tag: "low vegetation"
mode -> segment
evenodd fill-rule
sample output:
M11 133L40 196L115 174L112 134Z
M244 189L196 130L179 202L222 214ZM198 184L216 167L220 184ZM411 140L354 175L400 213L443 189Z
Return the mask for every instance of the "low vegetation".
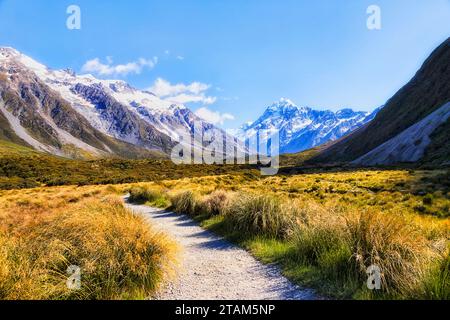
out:
M229 165L176 165L169 160L154 159L134 160L118 159L78 160L74 160L53 156L24 147L0 140L0 189L8 189L31 188L40 186L85 185L95 185L118 184L146 181L160 181L168 179L180 179L186 177L197 177L209 175L232 173L239 175L248 172L257 173L258 171L250 166L242 165L237 166Z
M272 196L262 195L242 195L223 209L225 219L229 220L230 225L233 225L235 230L247 234L260 235L278 238L283 237L287 231L291 226L291 216L289 213L290 209L286 206L282 205L278 198Z
M140 184L140 188L150 190L167 190L157 194L167 199L167 207L176 212L188 214L208 228L243 246L264 262L277 263L281 266L285 275L300 284L314 287L323 294L338 298L381 299L431 298L444 299L449 296L449 248L450 234L449 221L445 214L426 215L415 210L416 202L437 211L449 204L445 188L445 182L440 174L423 172L408 183L400 184L399 179L418 173L361 171L350 173L334 173L260 179L236 181L241 177L226 176L186 179L147 184ZM366 288L367 268L376 264L382 271L382 291L372 291ZM396 188L408 190L408 200L394 202L395 197L405 197ZM433 181L434 191L423 194L416 189L427 190L429 180ZM354 185L348 192L340 192L343 184ZM324 192L331 186L338 192ZM328 186L328 180L336 182ZM237 184L240 191L234 191ZM271 190L275 185L279 188ZM350 198L342 200L346 196Z
M112 195L118 190L112 187L87 187L43 188L17 192L4 192L0 198L0 299L143 299L153 294L163 280L171 275L176 258L177 249L175 244L165 235L155 231L142 217L126 210L120 197ZM70 289L67 285L68 277L67 270L72 264L81 268L81 286L79 290Z
M143 219L127 211L115 197L129 193L129 201L173 210L181 214L188 214L207 228L224 236L245 248L263 262L279 264L286 276L299 284L315 288L324 295L337 298L376 299L448 299L450 295L450 192L449 170L380 169L282 167L277 176L262 177L255 168L232 166L176 166L165 160L131 160L109 159L86 161L70 160L49 156L24 148L0 143L0 299L97 299L142 298L149 296L171 272L176 255L175 245L163 235L153 231ZM80 291L68 290L65 283L67 266L80 265L83 271L83 285ZM366 288L367 268L375 264L382 269L382 291L371 291ZM51 187L66 184L75 186Z

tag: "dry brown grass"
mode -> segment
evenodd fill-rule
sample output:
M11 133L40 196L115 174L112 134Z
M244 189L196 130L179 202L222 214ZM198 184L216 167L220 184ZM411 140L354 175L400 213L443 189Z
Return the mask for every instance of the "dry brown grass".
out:
M404 216L392 214L385 214L368 209L368 210L347 215L345 223L348 244L352 252L351 261L364 278L367 267L371 265L377 265L382 271L382 285L386 292L395 291L411 296L420 295L421 285L425 280L429 268L433 260L439 259L440 250L433 250L433 245L442 239L428 240L418 227L408 222Z
M87 187L83 188L66 187L60 188L40 189L8 193L2 196L0 202L0 299L97 299L146 298L154 292L163 280L170 276L176 259L176 245L163 234L157 232L140 216L136 215L124 208L122 201L116 196L106 195L114 190L103 187ZM66 284L67 277L66 270L69 265L78 265L81 269L82 275L81 290L69 290Z
M163 207L171 205L175 211L189 214L204 221L205 225L217 225L224 222L222 230L225 236L229 234L245 236L244 245L251 249L264 248L257 255L264 260L276 261L284 264L288 274L295 279L306 279L307 284L316 279L319 287L327 287L322 291L337 297L373 298L372 293L365 290L366 268L374 263L382 269L383 297L398 298L444 298L449 296L449 259L450 221L446 213L450 204L447 183L442 171L385 171L362 170L354 172L319 173L261 178L250 175L230 175L189 178L156 182L98 187L68 187L13 191L0 191L0 259L19 262L26 270L48 270L35 267L40 259L30 260L25 248L31 248L24 235L45 225L59 234L62 239L64 234L71 235L66 229L59 229L54 217L60 216L70 227L74 222L62 212L74 213L70 208L84 208L85 216L92 221L77 231L75 240L82 239L82 230L99 229L97 243L111 230L132 235L133 231L123 229L122 223L134 226L129 221L113 224L110 219L97 221L89 218L101 201L108 194L125 194L134 188L136 197L145 196L139 200ZM54 280L48 274L27 272L33 276L21 278L20 287L31 287L34 279L43 276L41 282L52 293ZM113 247L127 247L126 236L123 243L114 238L103 242L108 256L124 252L109 251ZM9 270L14 267L3 263L0 267L0 277L13 279ZM94 251L83 247L78 255L87 252L92 256ZM49 258L43 255L42 261L59 261L57 257ZM2 281L0 285L0 292L6 292L4 283L15 283ZM39 291L29 296L50 296ZM426 206L426 212L416 211L418 206ZM60 252L56 242L51 252ZM305 270L315 270L311 275L305 275ZM47 252L44 247L39 247L42 252ZM15 259L9 259L12 251ZM130 268L139 274L135 266ZM93 200L94 207L88 205Z
M317 269L323 282L334 283L335 289L345 286L345 292L338 293L339 296L349 297L357 292L365 298L371 298L373 293L365 290L363 285L367 279L366 271L369 266L376 265L381 269L382 291L383 297L402 298L422 298L426 297L441 298L448 294L448 287L445 283L447 271L436 272L436 266L442 266L448 254L449 232L447 220L413 214L407 210L397 211L398 206L382 212L377 206L348 205L333 197L325 202L318 201L312 197L308 198L302 197L294 198L279 196L273 193L262 194L261 190L242 192L227 191L219 189L211 192L211 185L182 181L183 189L172 191L173 196L168 195L175 211L206 219L219 216L228 228L226 232L246 238L246 244L261 238L274 239L290 243L292 253L284 258L290 261L288 265L311 266ZM194 184L191 190L185 190L190 184ZM177 182L167 182L167 184L177 184ZM255 236L255 240L247 239ZM149 189L157 187L153 185Z
M358 210L337 205L324 206L313 202L297 201L291 202L291 207L296 208L292 212L297 226L291 237L295 250L295 259L305 264L316 266L324 278L342 284L346 282L348 286L359 287L367 278L366 269L373 264L381 268L382 292L391 297L400 298L418 298L432 295L426 290L427 283L441 280L429 278L436 264L441 264L448 252L446 245L450 241L448 230L440 224L433 225L421 222L420 224L408 215L393 212L385 213L369 208Z
M201 202L202 209L201 210L209 216L216 216L224 213L224 210L229 206L232 201L235 201L235 195L229 192L226 192L222 190L216 190L210 194L205 197Z
M229 202L225 210L225 216L237 230L245 233L280 238L286 235L292 224L292 219L290 214L290 210L287 206L283 206L281 201L277 198L273 196L246 194L240 194L233 202Z

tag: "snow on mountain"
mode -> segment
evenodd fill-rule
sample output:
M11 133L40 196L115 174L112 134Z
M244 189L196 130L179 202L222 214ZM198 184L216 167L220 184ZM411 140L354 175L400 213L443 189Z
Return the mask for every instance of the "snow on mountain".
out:
M78 84L89 87L96 86L112 97L120 103L132 107L135 112L138 107L143 107L150 112L159 114L164 112L171 114L174 107L172 103L165 101L146 91L141 91L133 88L123 80L104 80L98 79L89 74L85 75L76 75L71 69L61 70L52 70L12 48L2 48L0 52L6 52L6 55L1 54L0 59L5 58L7 60L12 58L21 63L36 74L43 81L53 89L60 93L62 97L72 103L74 107L97 127L104 130L104 124L102 124L102 120L95 116L95 106L84 97L74 92L73 88ZM176 107L185 109L184 105ZM160 128L165 132L168 128Z
M268 107L261 117L252 123L245 124L238 130L236 134L239 139L244 140L254 136L258 131L263 130L270 132L278 131L280 138L280 153L293 153L302 151L330 141L336 140L354 130L362 126L374 118L379 109L372 112L368 112L354 111L348 108L334 112L327 110L322 111L313 109L305 106L298 106L289 99L283 98Z
M71 70L53 70L12 48L0 48L0 67L5 70L17 69L33 73L41 81L61 96L66 102L70 103L71 107L88 121L92 127L110 136L135 145L140 145L147 148L152 148L153 144L148 141L154 138L161 141L158 145L164 143L165 135L173 141L177 141L182 133L193 131L195 122L202 122L202 131L217 129L213 125L202 120L186 107L160 98L148 91L142 91L134 88L124 81L120 80L105 80L97 79L91 75L77 75ZM146 127L146 137L142 137L142 127ZM202 141L195 141L196 147L202 145ZM232 149L235 145L225 146ZM148 125L143 125L142 121ZM158 132L163 136L158 136Z

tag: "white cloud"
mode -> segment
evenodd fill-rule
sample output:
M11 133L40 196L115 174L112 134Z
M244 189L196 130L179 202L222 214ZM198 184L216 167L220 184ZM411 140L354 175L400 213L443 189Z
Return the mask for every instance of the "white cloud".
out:
M213 124L218 124L223 125L223 123L227 120L234 120L235 118L234 116L228 113L222 113L215 111L210 110L206 107L202 107L195 112L196 115L205 120Z
M184 60L185 58L183 56L179 55L175 58L178 60Z
M103 76L112 75L126 75L132 73L136 74L140 74L144 68L150 69L154 68L158 61L157 56L150 59L139 58L137 61L129 62L125 64L120 64L114 65L112 57L108 56L106 59L106 63L102 63L99 58L96 58L88 61L84 64L82 68L82 72L98 74Z
M171 97L167 97L166 100L168 100L178 104L195 103L195 102L202 103L206 105L212 104L216 102L217 98L215 97L211 97L203 95L203 94L199 95L195 95L183 93L176 96Z
M183 104L191 102L195 102L202 103L206 105L213 104L217 99L216 97L208 96L206 95L206 91L211 87L210 85L198 82L194 82L190 84L185 84L181 83L177 84L172 84L168 81L158 77L154 83L148 90L152 92L156 95L167 100L171 101L175 103Z
M162 97L171 96L185 92L195 94L199 94L209 89L212 86L202 83L198 82L194 82L188 85L180 83L181 84L172 84L168 81L161 78L158 78L150 89L155 95Z

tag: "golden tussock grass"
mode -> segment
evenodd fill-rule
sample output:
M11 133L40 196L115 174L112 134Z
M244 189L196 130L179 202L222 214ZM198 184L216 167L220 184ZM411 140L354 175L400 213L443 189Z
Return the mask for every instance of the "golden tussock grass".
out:
M417 298L448 299L450 295L449 246L450 232L448 180L444 171L370 170L357 170L353 172L326 172L261 178L250 173L188 178L144 183L89 187L67 187L6 191L0 191L0 295L4 298L114 298L145 297L151 294L172 268L176 249L171 241L148 228L145 221L125 210L120 202L108 196L129 193L131 200L173 210L192 216L225 235L232 237L263 260L280 263L285 273L292 279L302 284L312 285L325 294L341 298ZM65 271L69 264L81 264L84 271L85 287L79 292L67 291L63 280L67 278ZM370 291L364 286L367 279L366 269L371 265L379 266L382 273L382 290L378 292Z
M0 299L136 299L149 297L166 278L170 277L176 262L177 246L165 235L156 231L140 216L134 214L125 208L121 199L116 196L106 195L112 189L89 187L83 188L67 187L59 189L54 188L50 190L40 189L28 191L20 195L11 192L0 199ZM67 286L67 268L72 265L81 267L81 290L70 290Z
M448 220L415 213L407 203L397 203L387 207L363 203L365 195L379 196L370 190L363 194L356 194L355 201L342 201L342 194L338 197L333 194L324 201L306 192L299 192L299 197L290 197L281 191L265 192L267 188L283 181L276 177L268 178L272 183L260 184L256 183L239 185L241 191L237 192L230 188L221 189L217 186L228 186L234 179L224 176L189 179L163 182L159 186L143 184L140 188L168 188L171 192L160 194L168 199L174 211L191 215L202 220L219 217L223 224L222 233L244 238L244 245L256 243L262 239L276 239L288 245L289 249L278 261L288 266L288 274L295 275L295 271L302 266L316 270L314 277L320 279L326 293L339 297L374 298L378 297L402 299L409 298L427 298L442 299L449 296L448 273L448 247L450 236ZM367 267L375 265L381 269L382 291L376 292L367 290L365 286ZM374 181L370 173L358 173L361 185L372 184L374 189L384 181L378 175ZM349 181L348 175L334 175L326 179ZM384 197L390 202L395 195L390 194ZM297 182L298 176L290 179ZM266 252L270 252L271 248L265 248Z

